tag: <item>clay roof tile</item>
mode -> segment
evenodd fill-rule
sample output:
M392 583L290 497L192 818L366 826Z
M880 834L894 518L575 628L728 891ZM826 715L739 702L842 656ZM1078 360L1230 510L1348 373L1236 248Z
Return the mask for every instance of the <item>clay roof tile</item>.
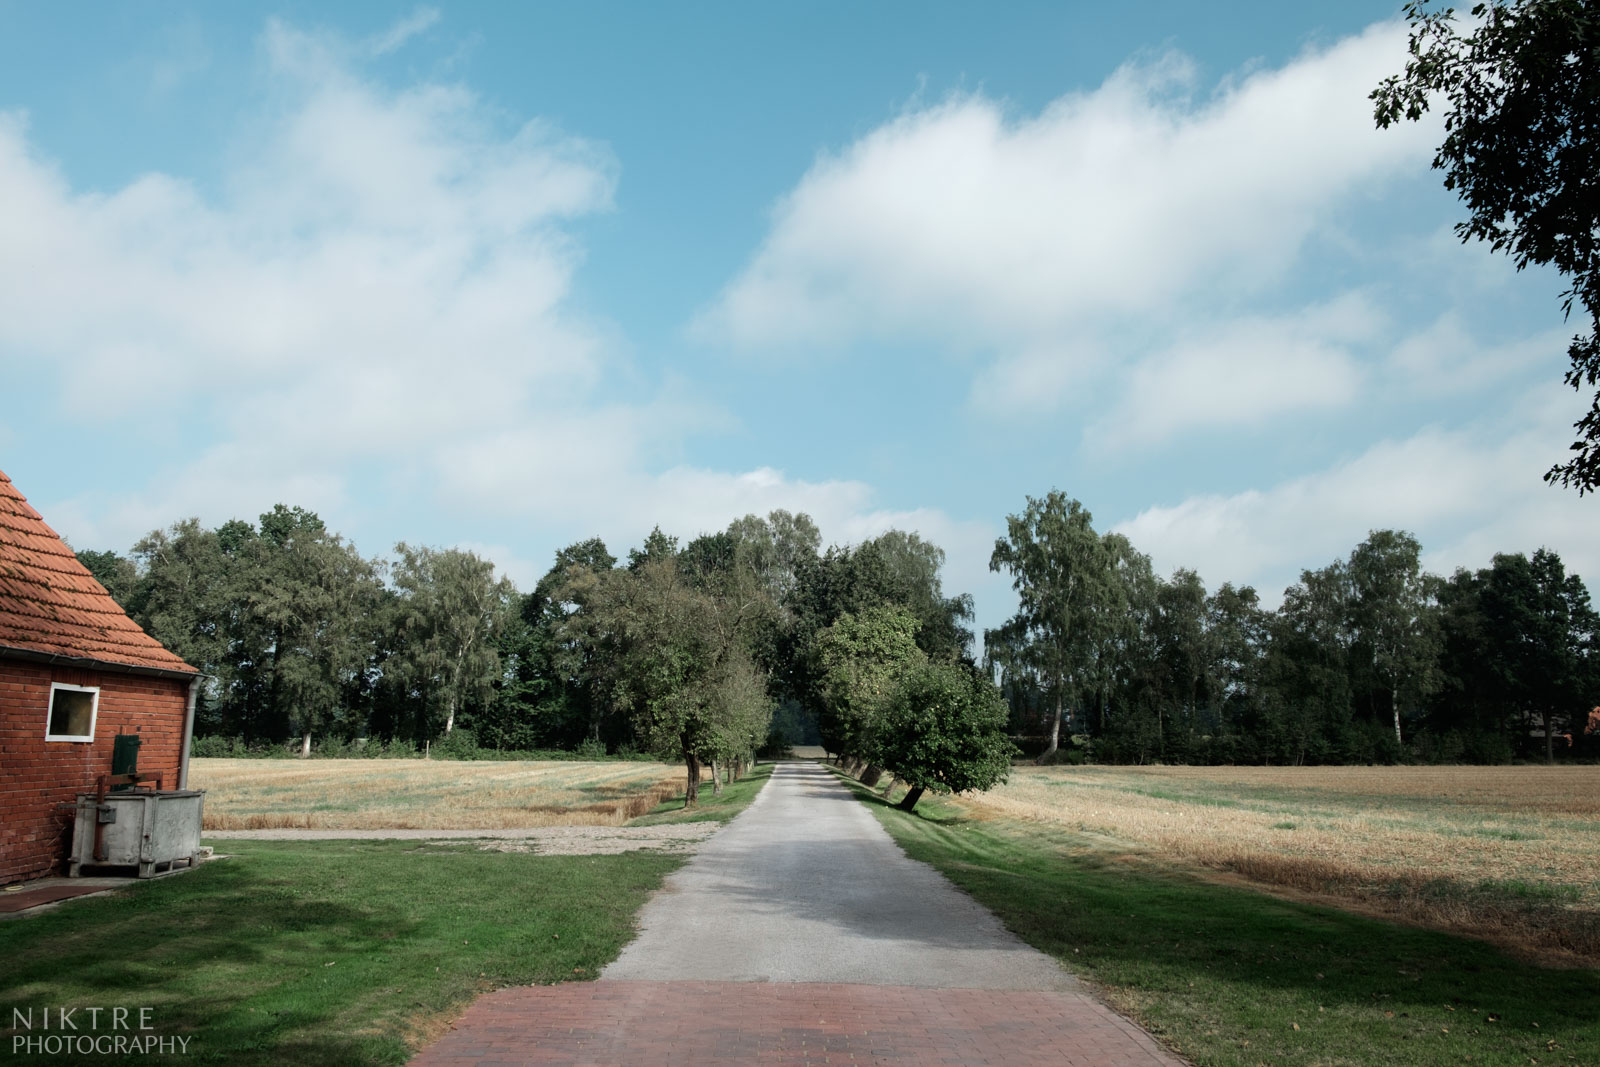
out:
M0 647L97 661L110 664L192 673L198 672L143 631L78 560L72 551L0 470Z

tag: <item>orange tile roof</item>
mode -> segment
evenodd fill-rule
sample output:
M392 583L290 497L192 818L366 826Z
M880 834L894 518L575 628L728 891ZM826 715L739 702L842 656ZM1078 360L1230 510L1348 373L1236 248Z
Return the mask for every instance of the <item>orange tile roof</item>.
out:
M0 470L0 652L5 649L90 660L109 664L191 673L198 672L142 630L80 562Z

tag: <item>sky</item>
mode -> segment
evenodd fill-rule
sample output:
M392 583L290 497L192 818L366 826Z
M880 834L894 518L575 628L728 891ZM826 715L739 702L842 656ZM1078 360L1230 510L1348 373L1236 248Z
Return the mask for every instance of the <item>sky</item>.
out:
M1600 572L1599 502L1541 481L1566 450L1587 400L1567 386L1561 278L1456 240L1463 209L1430 166L1439 120L1376 131L1367 94L1406 60L1399 4L1187 4L460 4L448 8L370 3L42 5L0 0L0 468L75 548L127 551L143 533L193 515L209 526L290 503L313 510L370 556L403 541L473 549L528 590L565 544L598 534L620 556L656 525L684 539L778 507L812 514L830 544L907 528L945 548L945 592L974 594L979 632L1015 610L1009 579L986 566L1008 515L1058 488L1151 556L1157 569L1256 586L1270 606L1302 572L1344 556L1374 528L1414 532L1434 572L1487 566L1494 553L1552 548L1591 582Z

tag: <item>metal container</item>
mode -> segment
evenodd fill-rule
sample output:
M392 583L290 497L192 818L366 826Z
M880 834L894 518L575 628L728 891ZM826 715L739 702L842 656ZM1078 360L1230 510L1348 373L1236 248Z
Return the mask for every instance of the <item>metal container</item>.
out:
M78 795L69 876L77 877L84 866L137 866L139 878L151 877L159 865L170 866L181 859L194 867L199 860L204 790L131 790L123 792L104 792Z

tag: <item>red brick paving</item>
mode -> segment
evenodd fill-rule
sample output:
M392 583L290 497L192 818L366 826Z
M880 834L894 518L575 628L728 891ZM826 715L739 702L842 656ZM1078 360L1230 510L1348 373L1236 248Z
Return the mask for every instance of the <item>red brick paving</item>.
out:
M103 884L90 884L73 886L59 885L9 892L0 895L0 913L13 913L43 904L87 894L105 891L108 887Z
M832 984L603 980L594 982L508 989L479 998L450 1032L411 1061L412 1067L491 1067L518 1064L640 1065L782 1063L1052 1064L1058 1067L1177 1067L1183 1063L1142 1030L1085 994L1053 991L1028 992Z

